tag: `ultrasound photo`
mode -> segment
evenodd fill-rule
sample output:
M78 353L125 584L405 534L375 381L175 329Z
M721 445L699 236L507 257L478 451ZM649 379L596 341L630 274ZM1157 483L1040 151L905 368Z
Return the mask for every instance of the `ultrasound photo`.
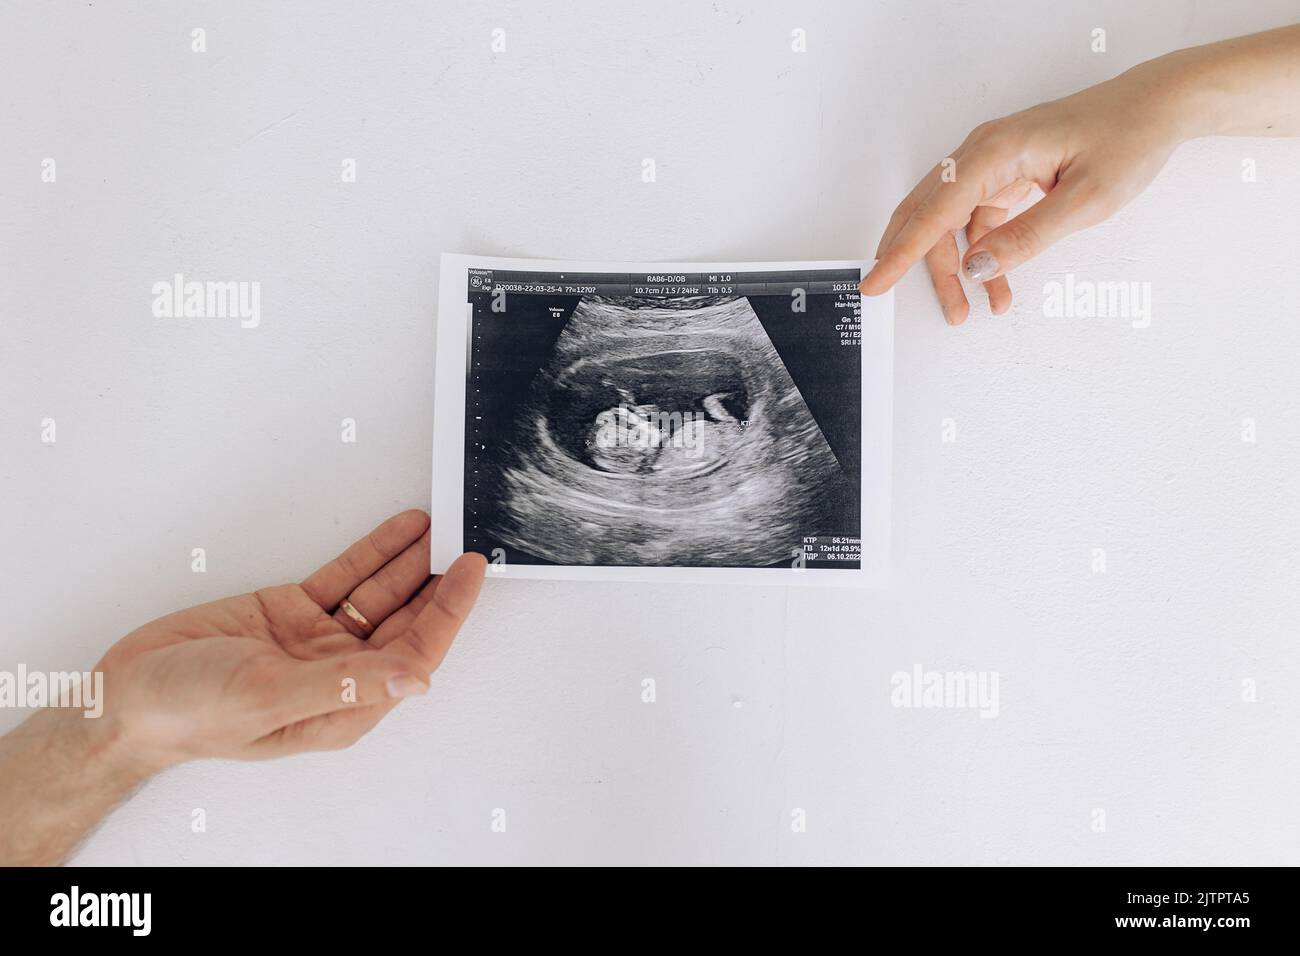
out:
M586 273L469 269L464 280L468 322L464 415L463 546L513 565L638 567L856 569L861 531L861 315L857 269L656 274Z

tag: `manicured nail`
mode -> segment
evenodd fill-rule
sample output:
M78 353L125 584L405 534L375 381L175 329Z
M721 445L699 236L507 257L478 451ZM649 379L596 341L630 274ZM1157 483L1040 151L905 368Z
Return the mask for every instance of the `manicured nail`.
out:
M414 677L407 675L398 675L388 679L386 686L388 694L391 698L401 698L422 695L428 690L428 685Z
M999 270L999 265L997 259L990 251L979 251L972 255L966 260L964 268L968 278L974 281L983 281L993 277Z

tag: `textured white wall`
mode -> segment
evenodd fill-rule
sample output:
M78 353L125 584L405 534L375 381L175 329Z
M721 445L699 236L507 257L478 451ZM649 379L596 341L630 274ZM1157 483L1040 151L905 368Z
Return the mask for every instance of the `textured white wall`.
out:
M86 845L79 863L677 862L682 863L1300 863L1296 621L1300 507L1300 267L1300 141L1218 140L1185 146L1147 193L1112 221L1062 243L1015 277L1016 313L948 329L919 270L898 288L893 515L897 587L881 594L493 582L427 698L405 704L354 751L259 765L198 763L159 777ZM132 626L179 606L303 574L390 512L426 501L437 253L444 251L607 259L839 258L869 255L894 203L977 122L1088 85L1162 51L1296 21L1300 2L953 2L215 3L5 3L0 8L0 259L0 494L1 668L82 669ZM150 286L171 274L262 282L262 326L153 320ZM914 665L1000 673L1001 714L891 708L890 674ZM1062 275L1153 283L1154 322L1043 318L1042 284ZM358 444L339 442L341 418L358 420ZM43 417L57 419L58 445L39 442ZM1090 52L1089 32L1107 28L1109 53ZM210 571L190 573L190 548L202 546ZM358 182L340 183L342 158L357 158ZM57 159L57 184L39 181L42 158ZM207 29L208 53L190 52L192 28ZM658 183L641 183L642 158L657 159ZM642 678L657 680L658 703L640 702ZM789 51L794 27L808 31L808 53ZM207 810L208 833L190 833L193 808ZM807 810L807 833L791 833L791 809ZM1107 573L1091 573L1092 548L1107 550ZM1240 440L1244 417L1258 421L1258 443ZM490 52L492 28L506 29L507 52ZM495 807L508 811L506 834L488 828ZM1242 159L1256 159L1258 182L1241 182ZM957 421L958 441L940 442L942 419ZM1257 681L1258 702L1242 702L1242 680Z

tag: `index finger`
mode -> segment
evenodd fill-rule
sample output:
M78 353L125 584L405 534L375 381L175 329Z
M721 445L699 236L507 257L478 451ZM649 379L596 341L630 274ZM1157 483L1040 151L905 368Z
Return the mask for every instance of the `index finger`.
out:
M904 275L911 266L923 258L944 236L964 227L969 221L972 212L982 198L982 190L978 176L966 171L954 181L939 181L917 206L913 214L860 285L863 295L878 295L887 291Z
M929 195L940 181L944 164L940 163L931 168L897 207L891 216L876 249L875 258L879 259L883 253L889 249L898 233L911 218L920 202Z

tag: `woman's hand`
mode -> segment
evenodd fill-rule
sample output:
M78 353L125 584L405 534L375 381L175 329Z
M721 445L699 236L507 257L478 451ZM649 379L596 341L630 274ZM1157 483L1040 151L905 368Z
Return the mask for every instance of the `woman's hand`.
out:
M924 256L948 324L964 322L970 309L959 275L984 284L994 314L1005 313L1012 301L1005 275L1065 236L1107 219L1147 187L1181 141L1209 134L1278 136L1300 134L1300 27L1291 27L1177 52L1140 65L1116 78L1072 95L977 127L953 153L934 167L894 212L877 250L878 263L861 284L862 294L879 295L892 287L913 264ZM1007 212L1038 191L1046 196L1010 221ZM965 229L970 248L960 257L955 234Z
M348 746L365 734L403 697L423 693L478 596L486 564L480 555L462 555L442 577L429 578L429 518L421 511L396 514L301 583L268 588L183 610L142 626L111 647L97 668L104 673L104 724L151 770L196 757L255 759ZM367 624L359 623L340 606L346 600Z
M1140 76L1124 75L1112 81L977 127L949 157L933 168L894 212L877 250L878 263L861 284L864 295L886 292L918 259L924 257L947 323L957 325L966 320L970 308L958 272L983 283L994 315L1009 310L1012 294L1005 275L1064 236L1104 220L1136 196L1150 183L1182 138L1175 112L1159 109L1159 97ZM1046 197L1009 221L1008 210L1029 198L1039 189ZM963 262L954 234L964 229L970 245Z

